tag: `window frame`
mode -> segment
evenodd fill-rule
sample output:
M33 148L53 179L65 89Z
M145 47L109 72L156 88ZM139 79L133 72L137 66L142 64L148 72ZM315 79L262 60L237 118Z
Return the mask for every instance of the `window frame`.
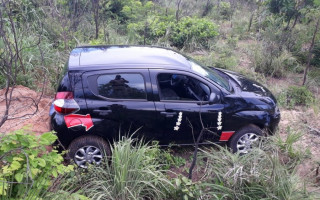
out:
M158 79L158 76L161 74L172 74L183 75L194 78L195 79L202 83L208 87L210 91L210 94L214 91L207 82L202 80L198 78L199 77L192 74L194 73L189 73L184 71L170 70L166 70L164 71L160 71L156 72L155 70L154 75L154 76L158 92L159 100L159 102L177 103L197 103L204 102L208 102L210 101L206 101L184 100L162 100L161 97L161 91Z

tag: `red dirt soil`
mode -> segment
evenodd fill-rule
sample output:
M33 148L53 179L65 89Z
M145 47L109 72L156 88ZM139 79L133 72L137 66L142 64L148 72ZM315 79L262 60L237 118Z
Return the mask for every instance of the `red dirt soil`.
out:
M39 100L41 93L38 93L26 87L18 85L14 89L12 95L12 100L11 105L9 111L9 117L7 121L0 127L0 133L6 133L15 131L23 128L27 131L33 132L37 134L41 134L49 131L49 111L51 103L53 98L48 97L43 95L39 102ZM5 88L0 91L0 121L5 113L6 106L5 95ZM38 101L38 111L36 105Z

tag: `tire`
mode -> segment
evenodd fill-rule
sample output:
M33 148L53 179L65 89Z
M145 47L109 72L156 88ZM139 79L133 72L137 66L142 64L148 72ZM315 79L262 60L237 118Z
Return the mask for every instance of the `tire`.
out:
M262 130L258 127L254 125L250 125L241 129L235 133L229 141L228 145L230 149L231 149L233 153L239 152L240 154L244 154L248 153L253 146L258 146L259 144L260 138L262 135Z
M77 139L73 140L69 146L69 151L68 156L69 158L74 160L74 161L79 167L83 168L87 168L87 164L100 164L103 160L104 157L109 157L111 154L110 147L108 143L103 139L101 137L95 136L82 136L84 137L75 138Z

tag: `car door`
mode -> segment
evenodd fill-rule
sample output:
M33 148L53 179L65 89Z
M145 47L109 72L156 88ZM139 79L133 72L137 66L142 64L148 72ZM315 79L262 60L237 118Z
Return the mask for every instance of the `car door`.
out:
M219 137L221 133L223 121L223 111L224 105L221 103L210 105L204 102L208 102L210 94L213 92L220 95L220 91L206 80L201 77L189 72L176 70L150 69L151 75L152 86L155 97L156 114L158 123L157 129L162 137L162 142L164 143L191 144L195 142L202 129L205 132L201 142L205 142L207 140L216 141Z
M92 115L94 126L94 133L104 136L111 140L113 140L122 135L130 135L134 134L135 137L142 137L148 140L157 139L157 135L152 132L154 124L156 120L154 116L155 108L154 103L152 100L152 91L150 81L149 73L147 69L119 69L115 70L108 70L89 72L83 74L83 86L85 93L88 112Z

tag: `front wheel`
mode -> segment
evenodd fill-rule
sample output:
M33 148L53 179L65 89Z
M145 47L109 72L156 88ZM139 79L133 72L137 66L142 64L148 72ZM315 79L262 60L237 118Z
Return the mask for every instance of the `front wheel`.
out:
M87 168L88 164L100 164L103 160L104 157L108 157L111 155L110 151L110 147L108 143L106 141L99 137L95 136L83 136L85 137L80 137L76 139L70 144L69 149L69 157L74 160L74 161L79 167L83 168Z
M259 144L260 139L262 135L262 131L259 127L252 125L245 127L236 132L232 137L227 145L231 148L232 152L236 153L237 152L241 154L245 154L249 152L254 146L258 146Z

